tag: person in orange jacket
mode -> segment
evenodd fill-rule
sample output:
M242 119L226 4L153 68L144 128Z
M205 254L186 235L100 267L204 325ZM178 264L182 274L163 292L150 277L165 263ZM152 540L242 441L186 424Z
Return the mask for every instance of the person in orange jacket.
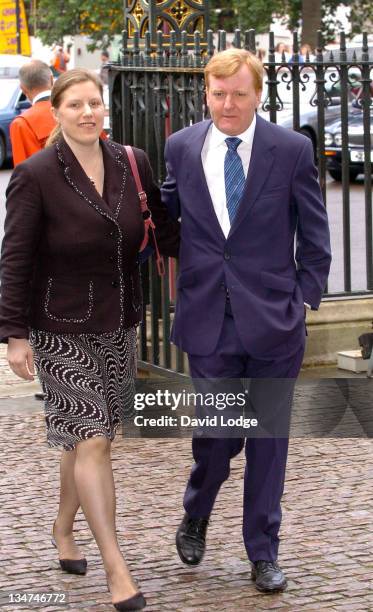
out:
M70 43L67 47L67 51L65 51L61 45L56 45L53 50L53 54L51 62L51 66L52 72L55 78L57 78L62 74L68 69L67 65L70 60L70 50L72 45Z
M53 77L49 66L43 62L35 59L22 66L19 72L20 86L23 92L32 103L32 107L14 119L10 126L10 137L12 146L13 160L15 166L43 148L48 137L56 123L51 111L50 95L53 82Z
M42 61L34 59L22 66L19 72L20 86L23 92L32 103L32 107L14 119L10 126L10 136L12 147L13 159L14 167L32 155L44 148L47 139L56 125L51 109L50 97L53 84L53 77L50 67ZM100 138L107 139L106 134L103 130Z

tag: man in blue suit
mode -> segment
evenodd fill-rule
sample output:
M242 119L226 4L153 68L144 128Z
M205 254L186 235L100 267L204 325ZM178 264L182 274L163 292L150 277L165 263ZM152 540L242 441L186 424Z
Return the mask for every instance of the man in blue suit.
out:
M267 384L264 379L296 379L302 362L305 344L305 305L317 310L326 283L331 259L327 218L318 182L311 141L303 136L270 123L255 114L261 98L263 71L262 63L246 50L230 49L214 55L205 69L206 95L212 121L203 121L173 134L167 141L165 154L168 174L163 189L163 200L181 221L180 275L178 281L178 296L172 335L173 342L188 354L191 377L195 379L234 379L249 378ZM283 491L288 445L287 437L246 438L208 438L194 437L193 443L194 464L184 497L185 515L176 535L177 552L184 563L196 566L203 557L208 522L219 487L229 475L230 460L245 447L247 461L244 480L243 538L251 565L251 575L258 590L270 592L286 589L286 579L277 562L281 516L280 502Z

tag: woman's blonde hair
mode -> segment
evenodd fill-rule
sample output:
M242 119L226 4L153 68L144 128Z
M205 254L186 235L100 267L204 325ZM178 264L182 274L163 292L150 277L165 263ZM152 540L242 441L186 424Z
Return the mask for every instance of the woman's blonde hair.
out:
M85 68L76 68L64 72L54 83L51 93L51 107L58 109L62 102L64 93L71 87L80 83L90 81L96 85L100 93L101 98L103 99L103 83L97 74L90 70ZM46 147L55 143L61 137L61 128L58 124L50 134L46 142Z
M217 53L209 60L204 71L206 88L209 89L209 77L212 76L216 78L226 78L235 74L243 65L247 65L253 77L254 84L254 88L257 93L262 90L263 74L264 71L262 62L252 53L244 49L231 48Z

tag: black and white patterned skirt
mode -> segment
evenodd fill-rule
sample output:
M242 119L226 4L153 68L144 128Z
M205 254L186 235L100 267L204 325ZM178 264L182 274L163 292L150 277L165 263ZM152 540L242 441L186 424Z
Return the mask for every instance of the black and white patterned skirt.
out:
M57 334L33 329L30 334L30 341L34 354L35 365L45 396L45 407L48 444L53 447L62 447L66 450L73 450L77 442L97 436L104 436L113 441L117 427L133 414L134 379L136 375L136 327L131 327L112 334L87 335Z

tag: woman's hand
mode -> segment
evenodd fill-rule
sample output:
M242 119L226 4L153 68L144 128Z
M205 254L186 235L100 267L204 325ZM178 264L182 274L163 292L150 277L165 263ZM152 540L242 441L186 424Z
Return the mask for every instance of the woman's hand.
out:
M28 340L24 339L8 338L8 344L7 357L9 365L13 372L18 376L26 380L33 380L35 375L34 368L33 352L29 343Z

